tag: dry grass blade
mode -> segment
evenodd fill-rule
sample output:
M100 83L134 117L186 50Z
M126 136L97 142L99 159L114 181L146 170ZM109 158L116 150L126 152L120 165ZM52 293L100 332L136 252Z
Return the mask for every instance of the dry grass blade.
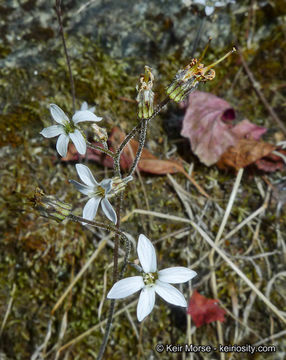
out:
M79 342L80 341L91 334L91 333L95 331L99 328L107 323L107 319L106 319L101 322L97 324L83 333L77 337L71 340L67 343L62 346L58 351L59 352L61 352L72 345ZM127 310L128 310L136 305L137 301L137 299L126 306L119 310L120 311L115 312L114 317L115 318Z
M53 314L58 308L62 303L65 298L72 289L73 287L82 276L101 251L105 246L107 242L107 240L109 239L105 238L100 241L100 242L97 249L82 268L80 271L67 288L63 294L57 302L53 308L51 312Z
M239 169L233 188L227 207L225 212L214 243L217 245L218 244L223 232L225 227L236 197L237 193L242 177L243 173L243 169ZM214 269L214 250L213 248L209 255L209 258L210 268L213 269L211 274L211 278L210 280L214 298L218 298L217 285L216 277ZM217 329L219 341L220 345L224 343L223 338L223 333L222 326L221 322L217 321ZM225 359L225 356L223 352L220 353L220 358L223 360Z
M11 311L14 299L14 295L16 290L16 286L17 285L13 284L13 289L12 287L11 295L7 308L4 318L1 325L0 332L0 339L2 335L4 329L10 313Z

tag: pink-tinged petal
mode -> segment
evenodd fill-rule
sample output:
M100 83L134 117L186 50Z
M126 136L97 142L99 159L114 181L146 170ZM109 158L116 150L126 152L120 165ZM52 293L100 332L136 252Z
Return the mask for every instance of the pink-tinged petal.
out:
M91 221L95 218L101 198L93 198L89 199L85 206L83 210L83 218ZM85 224L84 222L83 224Z
M155 249L151 242L145 235L141 234L140 234L138 242L137 251L140 262L144 272L147 273L152 272L156 272L157 270L157 265L156 254Z
M50 112L53 118L57 123L62 124L69 123L70 121L69 119L60 107L59 107L55 104L50 104Z
M40 133L42 135L46 138L50 138L55 137L57 136L65 133L64 128L62 125L54 125L43 129Z
M113 208L109 201L105 198L103 198L101 204L102 209L107 218L115 224L117 223L117 217L116 213Z
M83 182L87 185L93 187L96 185L98 185L97 181L95 180L89 168L86 166L82 164L75 164L78 175Z
M143 278L140 276L135 276L133 277L129 277L121 280L115 283L107 295L107 298L112 299L120 299L129 296L142 289L144 286Z
M95 115L95 114L88 110L80 110L75 113L72 118L73 122L76 124L80 122L90 121L97 122L102 120L102 118Z
M147 316L150 314L154 307L155 301L155 292L154 287L144 287L141 292L140 295L137 307L137 317L140 322Z
M155 290L158 295L162 297L165 301L174 305L185 307L187 307L187 303L182 293L173 286L167 283L157 280L155 286Z
M69 180L69 182L73 184L76 188L79 191L85 195L88 195L92 193L93 191L93 187L92 187L85 185L82 184L74 180Z
M196 272L185 267L171 267L173 268L168 268L161 270L158 272L158 276L159 280L167 283L171 283L175 284L179 283L183 283L195 277L197 274Z
M69 140L69 136L65 134L61 134L58 139L56 144L56 148L59 154L63 157L65 157L67 155L67 151Z
M69 133L69 135L75 146L78 152L82 155L84 155L86 152L86 143L84 138L80 131L76 129L73 133Z

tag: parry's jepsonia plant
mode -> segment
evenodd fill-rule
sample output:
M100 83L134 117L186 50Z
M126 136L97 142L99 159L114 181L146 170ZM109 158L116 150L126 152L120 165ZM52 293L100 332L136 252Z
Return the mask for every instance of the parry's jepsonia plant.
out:
M158 270L155 249L150 240L143 233L139 236L137 251L142 268L139 267L142 275L121 279L127 266L131 248L129 239L120 228L119 216L123 198L122 193L117 198L116 212L108 200L124 190L139 162L144 147L148 124L162 109L171 100L177 102L181 101L202 82L212 80L216 74L211 68L229 55L232 51L225 55L218 61L206 67L201 62L206 50L207 46L199 60L194 59L183 69L178 71L173 81L167 89L167 97L155 107L154 102L154 94L152 90L154 79L151 69L145 65L145 74L140 76L139 83L137 87L138 117L138 123L130 132L115 151L108 148L106 130L93 123L91 127L94 133L95 138L102 146L94 145L88 142L78 124L85 121L92 122L97 122L103 119L93 114L94 108L88 108L88 104L84 101L80 110L76 111L70 120L62 110L55 104L50 104L50 111L53 118L58 124L43 129L41 133L44 137L49 138L59 136L56 146L58 153L62 156L66 156L70 138L79 153L85 155L87 147L104 153L112 158L114 165L114 177L97 182L89 168L82 164L77 164L76 169L79 177L83 183L73 180L69 180L78 190L89 198L83 209L83 217L81 218L71 213L72 206L44 193L38 189L33 199L34 206L38 209L43 216L51 218L57 221L72 220L86 224L85 220L91 225L108 231L112 231L115 235L113 278L115 283L106 297L112 299L104 337L97 359L102 359L109 335L114 313L114 299L121 299L141 290L137 308L137 317L140 322L150 314L154 306L156 293L166 301L174 305L186 307L187 303L182 293L170 284L175 284L187 282L197 275L196 272L185 267L175 267ZM122 177L122 170L120 166L120 157L126 145L137 134L139 134L139 145L126 178ZM124 243L125 256L122 268L118 267L118 250L121 239ZM113 223L94 221L100 204L104 214ZM73 104L75 109L75 99L73 91Z
M158 271L157 268L157 261L155 249L150 240L145 235L141 234L139 237L137 249L138 256L143 270L143 276L136 276L123 279L114 284L106 297L110 299L119 299L127 297L140 290L141 290L137 307L137 317L140 322L151 313L155 304L155 292L166 301L174 305L183 307L187 307L187 303L182 293L170 284L175 284L187 282L196 276L196 272L185 267L176 267L168 268Z

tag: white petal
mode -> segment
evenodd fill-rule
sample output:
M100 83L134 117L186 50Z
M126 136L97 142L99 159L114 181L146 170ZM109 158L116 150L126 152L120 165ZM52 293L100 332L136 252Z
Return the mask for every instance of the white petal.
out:
M61 124L65 124L66 122L70 122L69 119L60 107L59 107L55 104L50 104L50 111L53 118L57 123Z
M113 180L111 179L105 179L100 182L100 186L104 188L107 194L108 193L111 191L112 187Z
M63 134L65 133L64 128L62 125L54 125L43 129L40 133L42 135L46 138L50 138L55 137L61 134Z
M109 201L105 198L103 198L101 204L102 209L107 218L115 224L117 223L117 217L116 213L113 208Z
M89 199L85 206L83 210L83 218L87 219L92 221L94 218L97 212L98 208L101 198L94 198L96 197Z
M86 166L82 164L76 164L76 169L78 174L80 178L86 185L94 187L94 186L99 184L97 182L94 178L89 168Z
M196 5L197 4L200 4L205 5L206 1L207 0L195 0Z
M93 191L93 187L88 186L80 183L74 180L69 180L69 182L73 184L76 188L79 191L85 195L88 195L92 193Z
M72 118L73 122L76 124L80 122L91 121L97 122L103 119L99 117L98 117L90 111L88 110L80 110L75 113Z
M65 157L67 155L67 151L69 140L69 136L65 134L61 134L58 139L56 144L56 148L59 154L63 157Z
M94 112L96 108L94 105L92 108L91 106L88 110L93 113L94 113ZM102 119L102 118L101 117L101 119Z
M144 284L142 276L135 276L133 277L129 277L121 280L115 283L107 295L107 298L112 299L117 299L124 298L135 293L144 287Z
M151 242L145 235L141 234L140 234L138 242L137 251L140 262L143 269L145 273L154 272L158 271L157 270L157 265L156 254L155 249Z
M172 283L174 284L187 282L198 274L196 272L185 267L173 267L171 268L167 268L159 271L158 274L159 280L168 283Z
M69 135L75 146L78 152L82 155L84 155L86 152L86 143L84 138L80 131L76 129L73 133L69 133Z
M81 109L79 110L83 111L84 110L88 110L88 105L86 101L84 101L81 106Z
M141 292L140 295L137 307L137 315L138 321L142 321L144 318L150 314L154 307L155 301L155 291L154 287L144 287Z
M173 286L167 283L157 280L155 285L155 289L156 293L160 296L166 301L174 305L185 307L187 307L187 304L185 299L182 293Z
M214 11L214 7L210 6L206 6L205 9L205 13L207 16L211 15Z
M225 3L220 1L216 1L214 5L216 6L214 7L219 7L227 5Z

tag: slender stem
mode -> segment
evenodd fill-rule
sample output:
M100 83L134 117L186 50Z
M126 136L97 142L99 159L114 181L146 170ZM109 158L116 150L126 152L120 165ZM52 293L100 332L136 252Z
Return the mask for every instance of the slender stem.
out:
M286 134L286 127L283 122L278 116L277 114L267 101L264 95L260 89L256 80L253 74L247 64L240 49L238 47L238 51L244 69L249 78L252 85L255 91L268 111L271 116L284 134Z
M105 350L108 340L111 329L112 321L114 313L115 307L115 301L116 300L112 299L110 305L107 322L107 325L106 325L104 337L101 345L100 348L99 352L97 356L97 360L101 360L104 354Z
M92 145L88 140L86 143L88 148L90 148L94 150L97 150L113 158L114 158L115 154L110 150L106 148L101 147L97 145Z
M107 324L105 330L104 338L103 338L97 358L97 360L101 360L104 354L105 349L107 344L109 335L111 330L112 322L115 309L115 300L111 300L107 322ZM119 236L116 236L114 242L114 255L113 278L113 283L115 283L118 279L118 260L119 240ZM116 227L119 232L120 222L120 216L123 197L123 192L121 192L117 197L116 214L117 212L117 222ZM127 265L128 257L126 257L124 262L122 271L122 275Z
M68 217L70 220L78 222L82 222L87 223L92 226L107 230L107 231L116 233L118 235L123 238L126 243L130 242L129 241L129 240L126 236L121 230L116 227L112 225L107 224L95 221L93 221L71 214Z
M74 114L76 110L75 103L75 88L74 81L71 68L69 55L68 54L66 43L64 35L62 19L61 4L61 0L56 0L56 4L55 8L57 16L60 29L60 33L61 35L63 44L65 56L68 68L70 81L72 98L73 108L73 109Z
M167 96L156 108L153 114L150 118L146 119L142 119L130 132L125 138L120 145L116 152L114 159L114 168L117 173L118 174L116 175L121 177L120 166L120 157L122 152L124 148L128 143L136 134L141 128L142 123L145 122L147 123L157 116L165 105L167 105L170 100Z
M141 127L139 141L139 145L134 161L128 174L128 176L132 176L138 164L141 157L142 152L145 144L147 129L147 120L145 120L141 123Z

